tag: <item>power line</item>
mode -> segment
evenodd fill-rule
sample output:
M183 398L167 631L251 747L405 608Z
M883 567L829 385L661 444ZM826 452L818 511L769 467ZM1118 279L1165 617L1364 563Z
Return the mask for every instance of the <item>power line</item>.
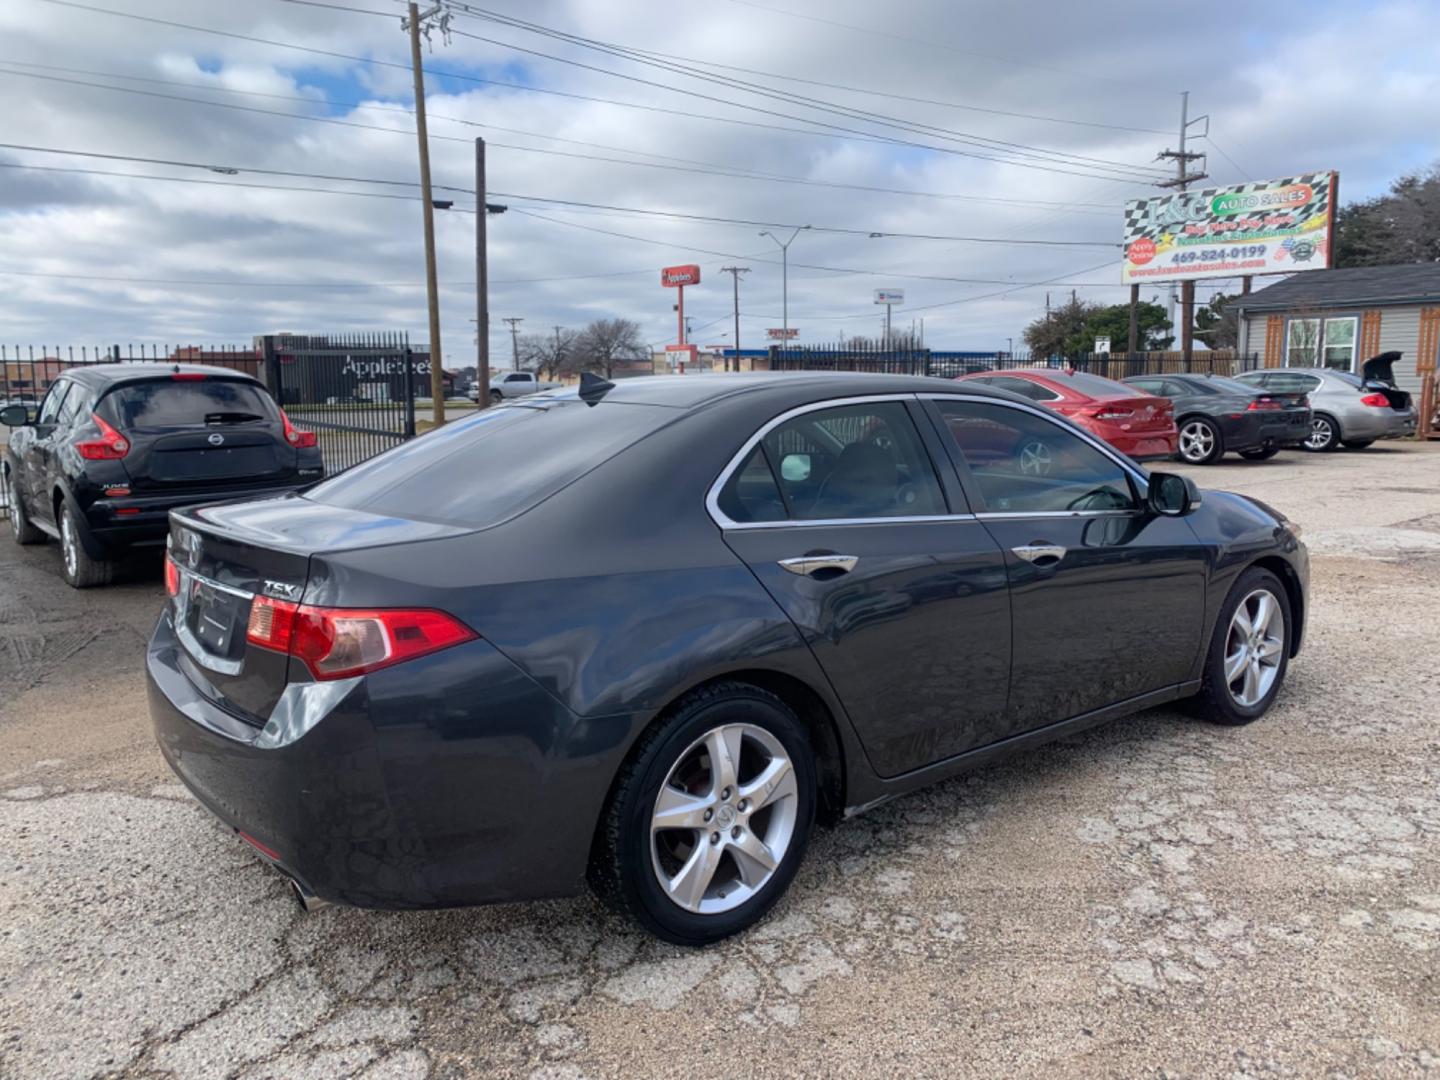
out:
M1013 200L980 196L897 189L754 172L739 172L719 167L705 168L716 163L699 163L694 167L630 160L488 141L490 148L624 165L730 178L940 199L975 200L1024 205L1068 206L1072 204L1035 200ZM302 121L335 125L410 137L414 130L387 127L329 117L303 115L121 86L113 86L27 71L13 71L0 67L0 73L118 92L136 94L164 99ZM596 146L600 145L448 117L435 118L484 129L507 131L526 136ZM366 103L353 103L266 94L263 96L303 102L371 107ZM461 137L432 134L431 139L469 144L472 140ZM392 109L381 106L386 111L398 111L413 117L410 109ZM645 154L626 148L611 148L623 153ZM101 77L124 78L128 77L101 73ZM1087 204L1096 208L1103 204Z
M1089 247L1120 247L1118 243L1103 241L1019 239L896 232L861 228L807 224L695 214L679 211L630 207L517 193L495 191L490 193L497 197L561 206L576 207L703 223L765 228L802 228L816 232L883 238L1030 246ZM241 187L402 199L414 199L418 197L386 193L357 192L228 181L213 181L187 177L171 177L29 165L18 163L0 163L0 167L119 176L129 178ZM197 163L172 162L121 155L98 155L107 159L169 164L194 168L215 168ZM84 152L0 143L4 147L87 156ZM446 187L447 191L475 195L473 189ZM360 178L329 177L357 182L369 182ZM474 212L472 208L452 207L461 212ZM310 174L295 173L286 175L305 176Z
M735 117L718 116L661 106L586 95L546 87L497 80L424 66L424 74L482 85L494 86L525 93L534 93L655 113L805 136L895 145L897 139L861 134L844 134L833 131L797 128ZM41 0L50 4L253 43L375 66L409 70L408 65L376 58L328 50L149 16L90 5L73 0ZM1118 182L1120 178L1106 178Z
M794 93L653 58L654 54L586 37L488 10L455 0L452 8L481 19L585 48L607 55L770 99L813 109L850 119L948 139L963 144L1045 160L1144 175L1160 172L1154 167L1097 158L952 130ZM461 35L624 79L634 79L638 77L605 69L456 30ZM696 92L646 80L641 81L667 90L691 94ZM710 98L749 109L757 107L724 99ZM821 123L812 119L781 114L788 118L811 123Z
M1231 165L1236 169L1239 174L1247 180L1254 180L1253 176L1242 167L1217 143L1207 134L1202 137Z

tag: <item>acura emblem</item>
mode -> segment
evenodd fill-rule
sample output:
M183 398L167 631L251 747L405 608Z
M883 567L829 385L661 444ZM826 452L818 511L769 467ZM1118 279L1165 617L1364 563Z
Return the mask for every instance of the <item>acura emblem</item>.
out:
M209 435L207 441L214 446L221 446L224 442L224 435L217 433Z

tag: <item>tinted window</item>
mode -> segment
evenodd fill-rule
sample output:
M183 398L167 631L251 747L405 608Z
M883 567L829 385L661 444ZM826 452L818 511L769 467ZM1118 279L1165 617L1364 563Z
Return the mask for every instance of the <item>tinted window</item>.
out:
M791 518L813 520L935 515L948 513L937 477L903 402L883 402L815 410L796 417L767 433L762 445L775 470Z
M1006 376L998 376L985 380L990 385L1025 397L1035 401L1051 401L1060 399L1058 395L1037 383L1025 379Z
M1334 377L1357 388L1363 388L1363 379L1359 376L1347 371L1337 371L1330 372ZM1316 379L1316 385L1318 386L1320 380Z
M53 384L43 400L37 420L37 424L50 424L55 423L60 412L65 397L72 384L67 380L61 380Z
M496 523L527 509L600 465L617 453L677 417L675 410L613 402L591 406L573 398L499 407L453 423L376 456L312 488L306 497L327 504L384 515L477 527Z
M63 404L60 409L56 421L58 427L65 428L70 427L79 415L84 415L87 419L89 414L87 409L90 399L90 394L85 388L77 384L72 384L71 390L66 396Z
M1058 384L1070 387L1080 394L1098 398L1130 396L1134 393L1123 384L1100 376L1083 372L1057 372L1054 379Z
M163 380L123 385L111 391L104 399L113 418L122 429L133 428L202 425L208 422L242 422L248 419L272 420L278 418L273 402L262 387L247 381L206 378L198 380Z
M1126 384L1142 392L1152 394L1161 394L1165 396L1174 396L1165 392L1165 381L1158 379L1129 379Z
M1205 380L1207 385L1214 387L1216 392L1227 394L1253 395L1256 389L1254 385L1241 381L1237 378L1219 377L1210 377Z
M507 382L525 382L530 380L529 376L525 374L512 374L507 376L504 381Z
M987 512L1022 512L1133 509L1137 503L1125 469L1074 433L1047 418L1016 408L973 402L937 401L938 407L985 501Z
M1263 378L1263 386L1268 390L1284 393L1308 393L1319 388L1321 380L1316 376L1295 372L1270 372Z
M721 512L733 522L759 522L784 520L787 514L781 493L761 446L757 445L732 475L719 495L718 502Z

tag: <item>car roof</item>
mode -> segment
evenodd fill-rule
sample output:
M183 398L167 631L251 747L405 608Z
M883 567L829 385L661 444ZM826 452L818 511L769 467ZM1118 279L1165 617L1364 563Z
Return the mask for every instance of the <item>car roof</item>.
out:
M260 382L255 377L233 369L197 364L150 362L127 362L123 361L81 365L65 369L60 374L90 385L112 386L127 382L159 378L179 374L238 379L256 383Z
M974 383L959 388L955 380L911 375L855 372L758 372L754 373L703 373L681 376L645 376L616 379L608 390L592 392L601 401L661 406L689 410L741 395L774 396L777 400L809 395L817 399L878 394L935 393L969 393L1011 400L1013 395ZM546 392L542 396L574 399L581 395L578 387ZM511 404L523 404L526 398Z

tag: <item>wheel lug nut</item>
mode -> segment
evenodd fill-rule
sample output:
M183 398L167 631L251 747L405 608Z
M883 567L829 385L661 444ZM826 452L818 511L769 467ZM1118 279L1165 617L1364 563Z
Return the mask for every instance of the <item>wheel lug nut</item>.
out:
M749 804L747 799L741 799L737 805L737 809L741 812L745 812L748 808Z
M737 825L732 828L731 833L732 839L739 839L743 831L740 826Z
M712 819L713 815L713 811L709 809L705 809L703 816L703 820L708 823Z
M711 839L710 837L712 845L718 844L721 838L719 831L711 833Z
M721 793L721 797L722 801L728 801L731 795L731 789L727 787Z

